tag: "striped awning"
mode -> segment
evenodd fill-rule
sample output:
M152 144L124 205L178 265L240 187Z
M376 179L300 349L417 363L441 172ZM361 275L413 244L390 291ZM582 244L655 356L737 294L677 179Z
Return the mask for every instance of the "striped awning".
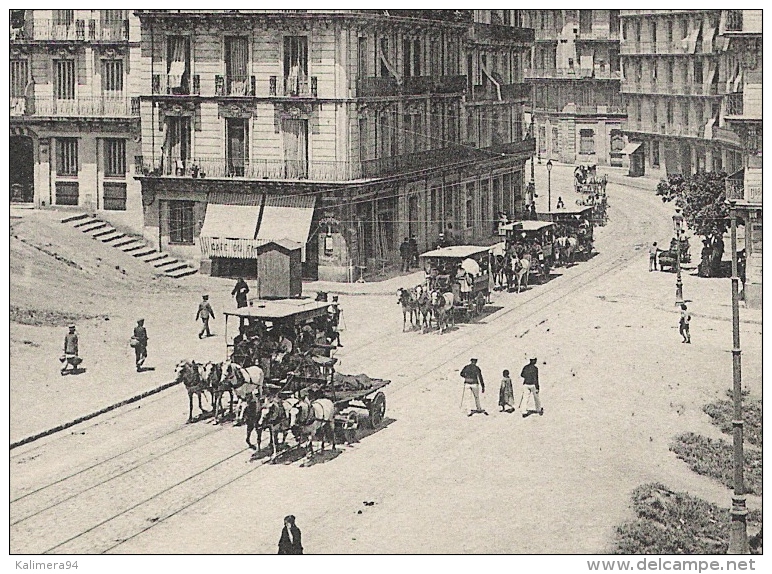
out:
M284 196L266 195L262 216L256 238L264 242L282 240L288 240L298 243L302 246L301 259L305 261L305 247L308 240L315 205L316 195L296 195Z

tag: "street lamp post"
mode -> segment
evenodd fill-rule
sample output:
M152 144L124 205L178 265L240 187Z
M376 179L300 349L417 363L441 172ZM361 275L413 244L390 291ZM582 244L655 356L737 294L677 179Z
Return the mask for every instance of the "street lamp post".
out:
M737 218L735 204L731 202L730 207L732 264L731 290L732 294L733 366L733 397L734 409L732 425L733 429L733 436L734 492L732 498L730 539L729 554L745 554L749 553L746 518L747 514L744 483L743 418L742 408L741 357L739 319L739 285L736 237Z
M682 278L681 273L681 236L684 216L680 212L680 208L676 208L676 211L672 217L676 239L676 300L675 304L679 306L684 303Z
M546 164L548 175L548 212L551 213L551 177L552 161L548 160Z

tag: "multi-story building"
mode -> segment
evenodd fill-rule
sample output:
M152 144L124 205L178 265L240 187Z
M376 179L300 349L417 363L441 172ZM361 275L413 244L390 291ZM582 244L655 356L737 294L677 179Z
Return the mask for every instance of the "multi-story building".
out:
M760 308L762 296L762 10L722 10L718 33L725 51L721 62L725 70L725 90L720 125L713 127L712 137L742 151L742 164L727 178L726 197L730 200L734 200L745 227L745 244L738 247L745 249L747 262L744 295L746 306Z
M363 267L371 270L399 259L398 247L404 237L415 234L421 249L432 247L440 230L451 228L458 241L491 241L496 208L515 214L522 206L523 164L534 151L534 140L521 138L522 66L518 58L533 42L533 32L516 26L512 11L507 11L509 24L493 24L474 22L471 14L436 11L432 20L376 11L268 10L226 11L136 11L142 26L141 96L142 152L135 161L142 188L145 236L162 249L201 263L202 270L215 274L254 273L254 248L270 240L290 240L302 245L305 275L334 280L354 279ZM467 65L475 72L474 93L468 93Z
M569 163L590 163L602 165L621 165L625 143L622 130L625 113L620 93L619 10L527 10L522 12L524 26L535 29L535 42L525 72L525 79L534 86L534 100L531 105L539 157Z
M114 219L139 228L142 215L140 184L130 175L129 166L139 139L139 100L130 96L138 91L133 74L138 70L139 44L139 21L126 10L11 10L10 35L10 201L33 203L37 206L58 205L78 206L88 210L111 210Z
M699 170L732 172L742 167L742 155L739 145L715 137L714 127L721 125L722 98L735 86L732 71L723 65L727 39L719 34L722 10L624 10L620 12L621 30L622 90L627 106L626 134L636 150L630 149L631 172L640 175L647 173L657 176L675 173L691 174Z

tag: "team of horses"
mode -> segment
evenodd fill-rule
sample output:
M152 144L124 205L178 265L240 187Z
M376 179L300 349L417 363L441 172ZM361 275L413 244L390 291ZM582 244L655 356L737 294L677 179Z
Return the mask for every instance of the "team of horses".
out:
M425 283L410 289L400 288L397 293L398 301L402 308L403 314L403 333L406 329L408 320L412 327L420 327L423 333L432 329L432 322L441 335L450 325L455 324L454 310L455 298L453 292L444 292L438 288L430 289Z
M189 399L189 416L186 423L193 423L193 396L197 396L201 416L212 413L214 424L219 424L224 410L221 403L225 392L229 395L229 415L234 416L234 402L236 407L236 425L247 424L246 443L251 449L260 451L262 430L269 430L272 450L271 460L275 459L279 450L279 444L284 443L287 434L291 431L295 438L298 446L305 446L309 455L314 455L313 438L321 433L321 451L325 450L325 435L330 435L333 451L335 447L334 425L335 407L330 399L320 398L310 401L293 398L284 399L266 394L264 372L259 366L243 367L232 361L199 363L192 360L183 360L175 367L176 381L184 383ZM201 398L208 393L212 411L204 409ZM251 441L251 433L257 431L257 447ZM283 434L281 442L277 438L279 434Z

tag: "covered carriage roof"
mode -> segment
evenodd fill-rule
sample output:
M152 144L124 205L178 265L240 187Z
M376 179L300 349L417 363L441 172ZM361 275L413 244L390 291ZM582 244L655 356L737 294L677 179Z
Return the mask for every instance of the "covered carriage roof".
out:
M461 245L456 245L437 249L423 253L421 257L443 258L454 259L463 259L471 256L489 252L490 246Z
M546 228L556 226L553 222L527 220L523 221L519 221L506 224L501 226L500 229L507 231L538 231Z
M253 306L242 308L235 310L226 311L222 314L228 316L247 317L267 320L271 321L293 317L299 320L315 317L326 313L330 303L321 301L313 301L306 299L283 299L279 300L265 300L255 301Z
M585 215L589 217L591 215L593 208L592 206L571 206L564 208L558 209L551 212L537 212L537 217L541 220L549 221L549 217L559 218L562 216Z

